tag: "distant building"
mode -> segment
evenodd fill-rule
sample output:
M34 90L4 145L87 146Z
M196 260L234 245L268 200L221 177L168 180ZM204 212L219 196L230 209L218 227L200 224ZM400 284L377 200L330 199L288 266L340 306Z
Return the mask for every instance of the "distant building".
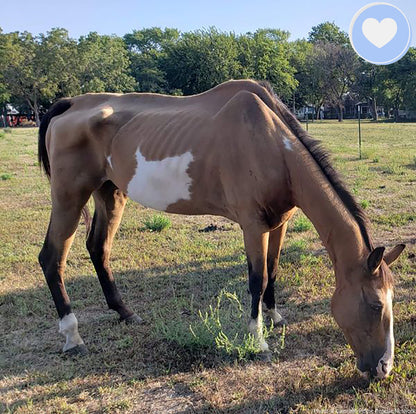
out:
M312 106L304 106L295 111L295 113L296 117L300 120L310 119L314 119L315 117L315 108Z
M343 119L354 119L358 118L358 103L360 103L361 111L360 115L362 119L367 118L372 118L370 106L369 102L361 102L354 94L348 93L343 96ZM338 119L338 111L336 106L328 104L324 104L324 117L327 119ZM385 117L386 115L383 105L376 108L378 116Z
M398 112L398 116L399 120L416 120L416 111L406 110L399 110Z
M0 113L0 127L32 126L34 124L32 115L28 115L20 112L15 107L10 104L6 104L4 109L2 113Z

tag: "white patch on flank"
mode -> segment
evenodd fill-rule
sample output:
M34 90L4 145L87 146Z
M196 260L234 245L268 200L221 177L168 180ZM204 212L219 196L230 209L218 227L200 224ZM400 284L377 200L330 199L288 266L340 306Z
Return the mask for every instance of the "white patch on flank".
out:
M129 197L143 205L161 211L165 211L169 205L174 203L182 199L188 200L192 197L189 190L192 180L187 172L189 165L193 160L193 156L191 152L187 152L179 156L169 157L159 161L147 161L138 149L136 153L137 165L136 171L127 188L127 192Z
M390 322L389 331L388 335L386 339L386 350L379 362L376 369L378 378L383 378L387 376L390 372L393 366L394 354L394 345L393 322L392 297L392 293L390 288L387 293L387 301L386 305L390 308ZM383 367L382 360L384 364L384 371Z
M107 158L107 161L111 169L113 169L111 161L111 156L110 154Z
M64 352L78 345L84 344L84 343L78 332L78 323L74 313L70 313L62 318L59 322L59 332L66 337L66 342L63 348Z
M285 148L290 151L293 151L293 149L291 141L286 137L284 137L283 140Z

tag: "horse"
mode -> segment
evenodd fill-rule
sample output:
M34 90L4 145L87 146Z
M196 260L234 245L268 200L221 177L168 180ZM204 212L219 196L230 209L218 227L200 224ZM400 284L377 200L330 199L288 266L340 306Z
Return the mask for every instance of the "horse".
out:
M223 216L239 224L242 230L248 266L248 282L252 300L249 330L256 338L263 353L270 352L262 332L263 312L277 325L286 323L276 309L274 288L280 253L289 220L298 207L304 212L317 230L333 264L336 284L331 301L332 314L356 356L358 370L367 376L385 378L393 367L394 347L392 300L393 296L393 276L389 267L406 247L401 243L387 252L384 247L375 247L369 233L369 223L364 213L332 166L327 153L319 142L308 135L296 118L278 98L269 83L252 80L230 80L200 94L180 97L148 93L91 93L57 101L43 118L39 130L38 159L50 181L52 207L49 225L39 259L59 317L59 331L65 338L64 353L81 354L87 352L63 282L66 259L81 216L90 197L94 199L95 209L86 244L109 308L117 312L121 321L141 323L141 318L124 303L118 290L109 263L110 250L128 197L144 206L170 213L193 215L209 214Z

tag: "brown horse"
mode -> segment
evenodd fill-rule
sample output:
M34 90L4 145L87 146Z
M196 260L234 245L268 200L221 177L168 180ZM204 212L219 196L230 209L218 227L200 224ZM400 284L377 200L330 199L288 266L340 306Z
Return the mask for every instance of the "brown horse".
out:
M222 215L240 224L243 231L249 274L249 287L252 297L250 331L258 338L262 351L267 351L268 347L262 336L262 305L275 324L284 322L275 307L274 288L279 256L288 221L299 206L315 226L333 262L336 278L336 289L332 299L332 312L357 357L359 370L383 379L392 369L394 349L392 302L392 275L388 266L399 256L405 245L399 245L386 254L384 247L373 248L364 215L331 166L325 153L315 140L310 138L290 112L277 98L268 84L247 80L227 82L199 95L184 97L175 97L153 94L88 94L58 101L43 119L39 133L39 159L51 181L52 211L46 239L39 258L60 318L59 327L66 340L64 351L85 353L85 346L80 336L63 280L66 258L83 209L91 194L95 202L95 213L86 243L109 307L118 312L122 320L129 322L141 320L121 299L109 266L109 257L113 239L121 219L127 197L151 208L172 213L197 215L202 214Z

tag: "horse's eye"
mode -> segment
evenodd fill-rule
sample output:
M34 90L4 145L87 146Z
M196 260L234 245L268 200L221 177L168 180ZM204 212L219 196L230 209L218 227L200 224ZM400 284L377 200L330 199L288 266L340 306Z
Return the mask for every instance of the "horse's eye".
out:
M376 303L372 304L369 304L370 308L376 312L378 312L378 313L382 311L383 307L384 306L380 303Z

